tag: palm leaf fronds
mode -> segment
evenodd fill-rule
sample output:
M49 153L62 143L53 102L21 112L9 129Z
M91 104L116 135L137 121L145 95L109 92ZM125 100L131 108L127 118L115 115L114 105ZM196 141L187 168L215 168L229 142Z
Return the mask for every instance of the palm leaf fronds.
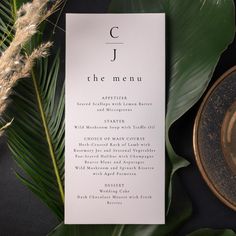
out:
M15 15L12 2L11 0L2 0L0 3L0 50L1 52L5 50L9 45L11 41L13 36L14 30L13 28Z
M7 131L8 143L15 160L25 174L17 173L17 176L37 195L41 198L56 215L60 220L63 219L64 188L63 184L64 180L64 94L64 85L59 89L57 85L57 80L60 61L59 60L59 55L57 55L52 63L49 63L48 59L41 59L37 64L32 74L31 79L24 79L16 86L14 95L11 96L12 103L7 111L6 119L10 119L10 117L14 117L14 122ZM60 94L60 97L56 97L56 92Z
M64 180L64 85L58 86L57 80L60 62L59 52L52 61L44 58L39 60L32 71L30 78L23 79L18 82L10 98L11 102L4 115L0 117L0 123L1 131L6 128L6 123L8 128L6 133L9 146L15 160L20 168L16 174L21 180L26 185L55 213L58 219L63 220L64 198L64 188L63 184ZM21 0L2 0L0 3L0 51L3 52L10 44L14 36L14 25L16 18L17 8L25 1ZM25 46L21 51L29 56L42 42L42 33L37 33ZM9 128L9 122L14 119Z

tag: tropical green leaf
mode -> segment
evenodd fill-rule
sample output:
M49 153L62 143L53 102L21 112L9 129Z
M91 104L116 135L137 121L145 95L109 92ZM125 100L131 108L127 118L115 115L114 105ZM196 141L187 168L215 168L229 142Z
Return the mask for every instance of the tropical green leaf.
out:
M71 225L65 225L62 223L56 227L53 231L48 234L48 236L85 236L83 235L90 236L121 236L117 234L114 234L114 230L115 226L111 225L91 225L87 226Z
M147 12L165 12L167 17L167 64L169 89L168 92L168 104L166 124L166 142L169 158L166 171L167 175L168 197L169 208L172 198L171 208L168 209L166 224L162 226L154 225L145 226L141 225L118 226L114 228L113 235L134 236L174 235L179 226L191 215L191 205L188 199L177 180L177 175L173 179L174 174L178 169L187 165L188 163L174 152L168 137L169 130L172 124L198 101L205 90L211 77L212 73L221 54L233 38L234 32L234 6L233 1L219 1L215 2L200 0L196 1L182 0L159 0L152 0L148 1L140 0L113 0L109 11L122 13ZM61 236L66 235L71 236L75 236L71 230L75 230L80 236L99 235L95 227L91 235L91 226L66 226L62 224L49 236ZM87 228L85 230L81 233L83 228Z
M19 166L26 174L17 173L17 176L37 195L41 198L56 215L58 219L62 220L64 216L63 212L64 198L63 186L64 178L64 88L57 89L57 81L60 62L59 59L59 54L57 54L53 62L49 64L48 59L41 59L37 64L30 78L22 80L15 89L15 93L11 98L12 102L6 113L7 119L14 116L14 122L7 131L8 143L14 158ZM59 92L59 97L56 96L56 91Z
M171 191L171 181L175 172L180 168L186 166L187 162L175 153L169 140L169 130L172 124L194 105L202 95L207 87L215 67L221 54L233 39L235 30L234 17L234 2L230 0L209 1L203 0L196 0L192 1L188 0L152 0L148 1L142 0L112 0L110 10L112 12L139 12L162 12L166 13L167 29L167 70L168 100L166 122L166 144L171 166L168 168L170 175L166 177L169 181L168 200L168 210L170 205L172 197Z
M188 236L236 236L235 232L232 230L219 230L205 229L201 229L187 235Z

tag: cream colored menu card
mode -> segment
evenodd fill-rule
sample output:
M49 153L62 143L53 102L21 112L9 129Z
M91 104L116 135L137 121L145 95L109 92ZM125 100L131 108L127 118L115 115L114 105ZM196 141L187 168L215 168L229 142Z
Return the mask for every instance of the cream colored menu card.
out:
M165 143L164 139L165 115L165 14L67 14L66 21L66 96L65 179L65 224L163 224L165 213Z

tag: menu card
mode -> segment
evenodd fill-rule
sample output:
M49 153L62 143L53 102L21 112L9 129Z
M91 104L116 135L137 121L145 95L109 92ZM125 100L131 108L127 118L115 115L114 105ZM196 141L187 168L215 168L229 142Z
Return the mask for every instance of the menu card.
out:
M163 224L165 219L165 78L165 14L67 14L66 21L66 106L65 167L65 224Z

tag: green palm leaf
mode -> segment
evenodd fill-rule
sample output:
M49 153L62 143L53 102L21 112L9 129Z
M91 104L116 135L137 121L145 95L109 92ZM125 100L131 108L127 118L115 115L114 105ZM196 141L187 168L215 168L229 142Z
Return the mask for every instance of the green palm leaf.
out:
M4 51L11 41L13 32L14 16L12 5L12 1L10 0L2 0L0 3L0 50L1 52Z
M34 192L54 212L59 220L62 220L64 216L63 210L64 206L64 188L63 184L64 180L64 85L58 86L57 80L60 62L59 52L52 61L45 59L39 60L31 74L30 78L24 79L14 88L14 92L10 98L11 103L6 112L1 120L3 126L13 118L14 120L7 131L8 144L15 160L21 169L20 173L16 173L18 178ZM24 0L17 1L15 0L3 0L0 4L0 36L1 40L0 47L2 51L9 45L14 34L13 27L17 9ZM39 32L25 47L24 51L30 54L36 46L40 44L42 36Z
M4 51L9 45L13 37L14 33L14 24L16 16L17 9L25 2L27 1L25 0L1 0L0 3L0 52Z
M111 12L155 12L159 13L163 11L166 15L167 29L167 60L168 72L167 76L168 90L168 99L166 121L166 145L169 158L167 165L168 197L167 202L169 211L172 198L172 180L177 170L188 165L187 161L175 153L169 139L169 131L174 122L189 110L200 98L206 89L221 54L233 39L234 35L234 2L231 0L210 1L200 0L191 1L187 0L152 0L148 1L142 0L112 0L110 8Z
M64 195L63 191L64 173L64 87L57 89L57 80L60 60L58 54L51 65L47 59L43 59L37 63L35 70L38 73L32 72L32 79L24 79L15 89L15 94L11 96L12 102L10 107L7 112L7 119L14 116L14 122L7 131L8 143L14 158L26 175L17 173L18 177L51 208L59 219L63 219L63 213ZM56 98L56 91L61 95Z

